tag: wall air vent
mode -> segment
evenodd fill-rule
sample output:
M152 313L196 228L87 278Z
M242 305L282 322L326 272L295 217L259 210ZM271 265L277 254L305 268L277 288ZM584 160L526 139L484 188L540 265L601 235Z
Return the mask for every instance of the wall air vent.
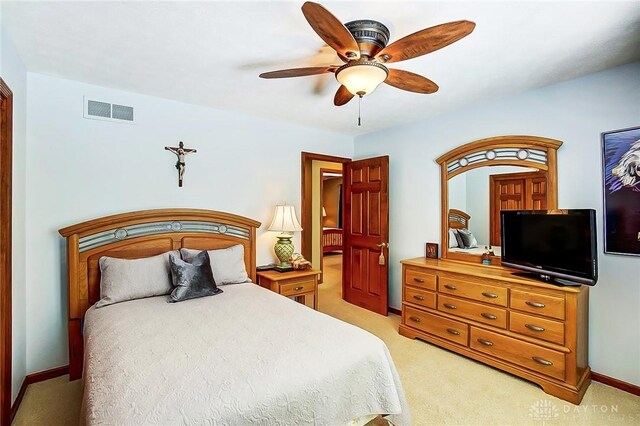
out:
M132 106L128 106L91 99L84 97L84 118L130 123L134 123L134 109Z

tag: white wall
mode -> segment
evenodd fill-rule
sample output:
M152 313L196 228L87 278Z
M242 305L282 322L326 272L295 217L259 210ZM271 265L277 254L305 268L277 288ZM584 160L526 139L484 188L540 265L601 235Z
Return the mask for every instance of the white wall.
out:
M12 218L12 403L16 397L26 373L26 355L25 288L25 183L26 129L27 75L26 69L8 36L0 29L1 38L0 45L0 75L13 92L13 135Z
M548 137L565 141L558 153L559 185L559 208L594 208L598 212L600 282L590 291L589 355L591 368L595 371L640 386L640 258L603 254L602 195L600 137L601 132L640 125L640 62L624 66L442 115L419 124L401 127L357 137L354 144L355 159L386 154L390 155L390 234L391 250L390 304L399 309L401 305L401 259L423 255L424 242L440 240L440 213L439 168L434 159L455 147L479 139L498 135L523 134Z
M37 74L28 73L27 234L27 257L32 264L27 273L27 371L32 372L67 364L67 321L64 246L57 229L82 221L106 215L141 209L173 207L202 208L231 212L261 221L263 225L258 231L257 264L274 262L272 251L276 236L264 230L271 222L274 205L285 202L295 205L300 213L300 185L301 151L320 152L332 155L352 157L352 138L304 127L289 125L167 100L109 89ZM136 121L133 125L82 118L83 95L134 106ZM183 189L177 187L176 157L163 147L176 145L181 139L188 148L196 148L199 152L187 156ZM299 233L294 243L299 247Z

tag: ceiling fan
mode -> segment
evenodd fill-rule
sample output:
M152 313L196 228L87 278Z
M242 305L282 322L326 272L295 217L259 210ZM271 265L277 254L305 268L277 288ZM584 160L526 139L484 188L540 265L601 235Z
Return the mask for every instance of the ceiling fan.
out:
M369 20L359 20L348 22L343 25L339 20L320 4L308 1L302 5L302 12L314 31L332 48L336 51L343 64L279 70L260 74L261 79L284 78L333 73L341 85L334 97L334 105L339 106L346 104L356 95L360 97L371 93L383 82L394 87L411 92L426 94L435 93L438 89L437 84L422 76L408 71L387 68L385 64L411 59L435 51L459 40L471 33L475 27L475 23L464 20L447 23L424 29L400 39L387 46L390 34L388 28L380 22Z

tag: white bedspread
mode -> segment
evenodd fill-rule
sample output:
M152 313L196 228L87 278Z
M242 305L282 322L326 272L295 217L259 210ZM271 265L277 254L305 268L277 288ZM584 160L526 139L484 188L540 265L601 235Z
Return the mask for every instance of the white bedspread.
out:
M478 247L468 249L458 248L460 247L449 248L448 250L451 252L465 253L468 254L481 255L486 252L485 245L479 244L478 243ZM492 249L495 255L500 256L501 254L501 246L491 246Z
M253 284L226 285L220 295L170 304L164 296L126 302L87 311L85 322L85 357L83 419L89 425L107 424L130 425L154 424L273 425L296 424L343 425L358 417L374 414L402 413L388 418L396 425L410 424L408 410L401 384L387 348L380 339L361 329L318 312Z

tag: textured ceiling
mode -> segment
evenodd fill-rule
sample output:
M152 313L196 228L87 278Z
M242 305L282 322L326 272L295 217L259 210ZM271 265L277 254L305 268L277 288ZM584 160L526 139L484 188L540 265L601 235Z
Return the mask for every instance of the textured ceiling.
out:
M477 25L473 33L460 41L428 55L388 66L422 74L438 84L441 90L431 95L414 94L383 85L362 101L363 127L357 127L358 102L356 98L344 107L333 107L333 96L338 87L333 75L267 80L258 78L259 73L276 69L339 63L306 22L300 9L302 1L254 2L10 2L2 1L2 23L16 47L28 70L85 82L354 135L421 120L438 113L480 101L558 82L640 59L640 8L637 2L445 2L429 1L343 2L329 1L321 3L343 22L367 18L381 21L391 29L391 42L423 28L461 19L473 20Z

